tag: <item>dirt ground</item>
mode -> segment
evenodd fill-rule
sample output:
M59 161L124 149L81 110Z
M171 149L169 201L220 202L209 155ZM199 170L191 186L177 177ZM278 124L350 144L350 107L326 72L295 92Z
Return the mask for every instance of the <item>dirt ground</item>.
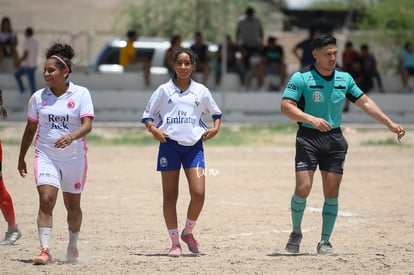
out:
M202 247L202 255L194 258L184 246L182 257L172 258L165 256L170 243L162 215L162 200L160 176L155 170L156 144L145 147L123 146L89 146L89 174L82 202L84 217L79 243L80 261L77 265L65 263L64 256L68 238L65 213L60 195L54 214L54 224L51 248L53 263L46 266L34 266L31 261L39 253L36 220L38 200L32 172L24 179L20 178L17 172L18 145L3 144L3 176L14 201L17 220L24 236L13 246L0 246L0 274L297 274L414 274L414 184L413 160L414 156L414 139L408 135L401 146L364 146L363 141L384 140L393 136L385 130L367 131L350 131L346 134L350 147L346 163L339 203L340 210L335 229L331 238L336 254L329 256L318 256L315 252L321 229L321 207L323 202L320 175L316 177L313 189L308 201L303 223L304 236L300 255L290 255L285 252L284 247L290 232L290 200L294 185L293 160L294 156L293 135L280 135L280 141L266 146L232 147L205 146L207 168L206 173L207 188L205 206L194 231ZM183 226L189 196L185 178L182 176L178 204L179 224ZM2 138L13 136L20 140L22 128L11 127L1 130ZM32 152L28 152L27 163L32 167Z

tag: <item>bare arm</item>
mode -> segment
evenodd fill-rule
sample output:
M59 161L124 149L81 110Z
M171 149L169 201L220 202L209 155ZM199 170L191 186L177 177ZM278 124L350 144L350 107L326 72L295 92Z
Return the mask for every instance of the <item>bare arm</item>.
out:
M355 102L355 104L371 117L384 125L392 132L397 134L397 139L400 141L403 136L404 136L405 132L400 124L394 123L380 108L370 97L365 94Z
M91 117L83 117L81 120L81 126L77 129L71 133L67 135L65 135L57 139L55 143L55 147L58 148L63 148L69 145L75 140L83 137L90 133L92 129L92 122L93 118Z
M25 160L25 157L30 146L33 140L35 134L37 130L37 128L38 122L28 121L27 122L22 138L20 148L20 152L18 162L18 168L19 174L24 178L27 174L27 168Z
M153 121L146 121L145 123L145 127L146 125L148 131L153 135L154 139L160 141L161 143L165 143L166 141L166 134L156 127Z
M204 141L205 141L214 137L219 131L221 123L221 119L220 118L216 118L215 120L214 118L214 127L209 129L203 134L202 139Z

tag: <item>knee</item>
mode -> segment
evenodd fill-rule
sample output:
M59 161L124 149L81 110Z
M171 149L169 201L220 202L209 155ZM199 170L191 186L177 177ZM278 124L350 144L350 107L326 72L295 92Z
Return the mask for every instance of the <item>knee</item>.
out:
M297 186L295 190L295 194L300 197L304 198L308 197L309 194L311 189L311 185L300 185L302 186Z
M191 200L197 202L203 203L205 199L205 192L203 191L195 191L191 192Z
M39 198L40 207L43 209L49 209L53 208L53 206L55 202L55 198L52 196L48 194L41 194Z

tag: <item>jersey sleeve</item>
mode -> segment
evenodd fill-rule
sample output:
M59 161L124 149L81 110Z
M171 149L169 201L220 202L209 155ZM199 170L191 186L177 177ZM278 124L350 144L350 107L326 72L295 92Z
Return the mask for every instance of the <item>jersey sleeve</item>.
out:
M80 110L80 118L87 117L94 117L94 109L91 96L89 90L85 88L85 89L82 96Z
M352 102L353 103L359 99L364 93L357 85L354 80L350 74L348 74L349 80L349 88L346 94L346 98Z
M41 100L41 96L42 92L40 90L32 95L28 102L27 117L27 119L34 122L38 122L39 121L38 102L42 101Z
M303 92L304 81L302 77L300 72L295 72L287 84L282 96L283 99L290 99L299 102Z
M205 108L204 112L209 113L212 117L214 119L221 118L222 114L221 110L220 109L212 96L210 91L208 90L206 91L205 102Z
M159 115L161 103L161 99L163 92L162 88L160 87L154 91L147 104L142 116L141 122L144 123L147 121L155 121L155 120Z

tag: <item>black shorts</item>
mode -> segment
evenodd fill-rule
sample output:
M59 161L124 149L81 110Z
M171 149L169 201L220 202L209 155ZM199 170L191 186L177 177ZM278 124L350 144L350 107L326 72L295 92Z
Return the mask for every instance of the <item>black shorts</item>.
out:
M319 170L337 173L342 175L345 158L348 148L348 144L340 128L333 129L329 132L321 132L316 129L312 129L304 127L299 127L296 138L295 172L302 171L311 170L315 171L319 164Z

